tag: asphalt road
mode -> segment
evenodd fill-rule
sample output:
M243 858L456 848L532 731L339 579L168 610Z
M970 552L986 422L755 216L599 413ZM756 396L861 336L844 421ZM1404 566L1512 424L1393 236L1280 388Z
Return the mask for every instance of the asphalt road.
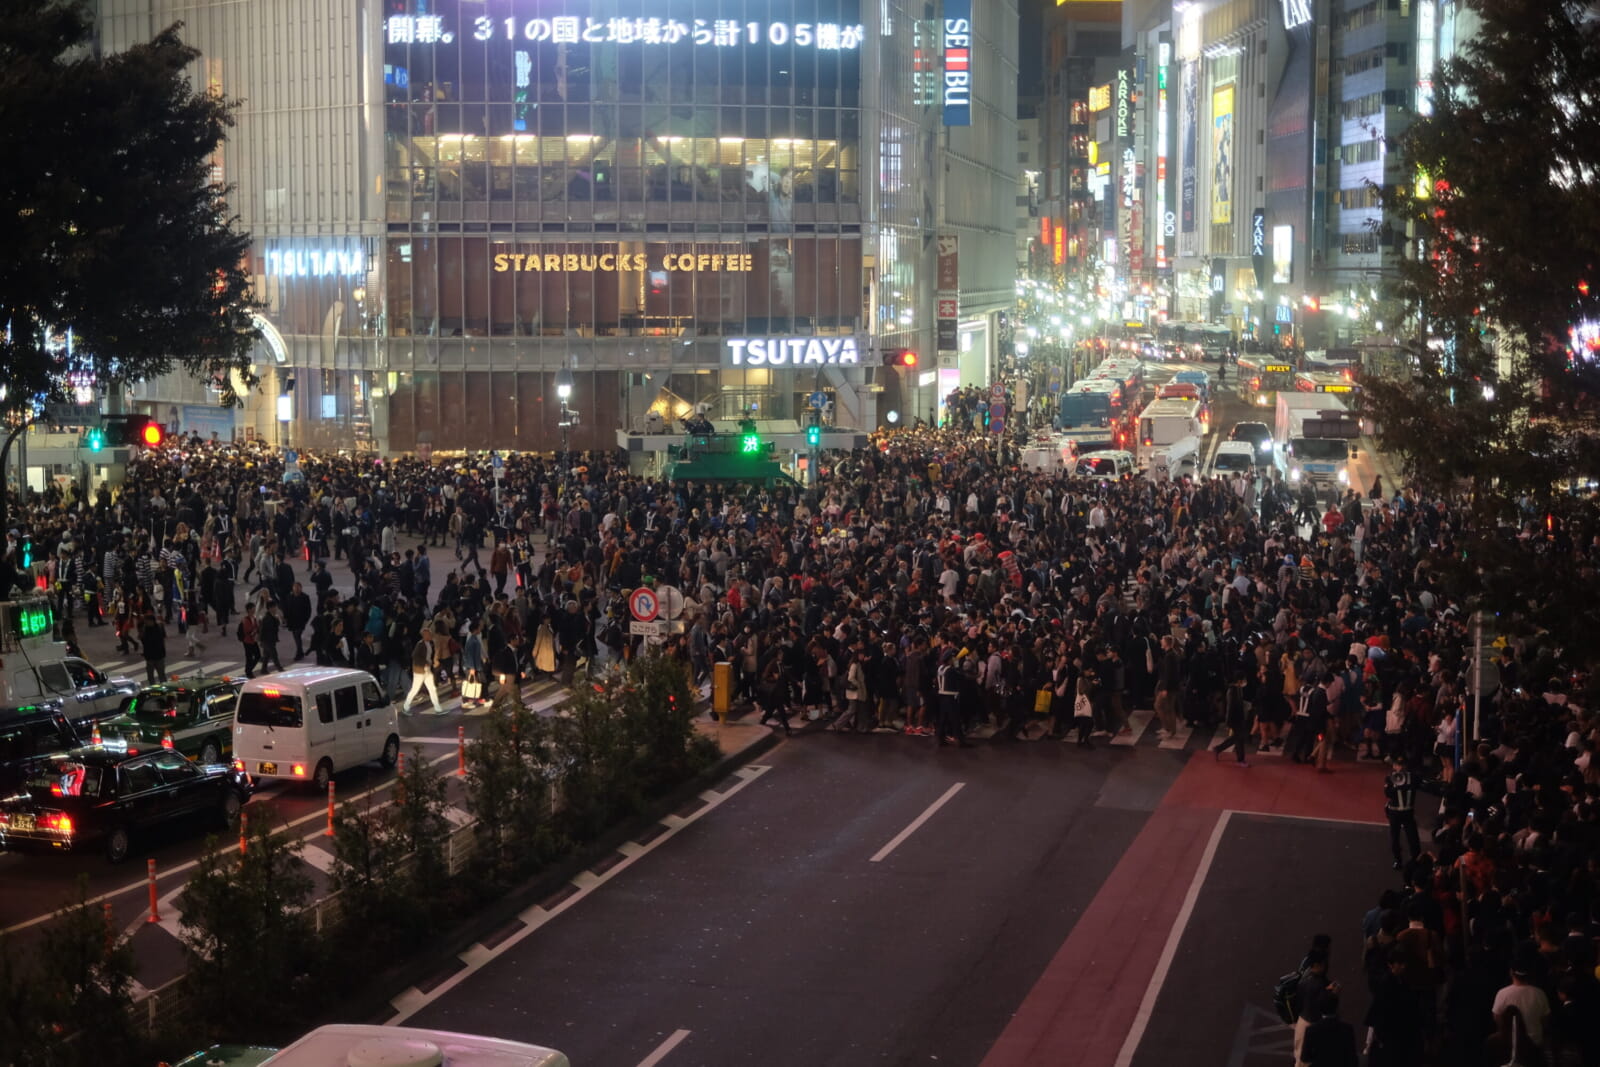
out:
M764 761L772 768L723 806L417 1013L408 1024L487 1033L559 1047L577 1064L635 1064L681 1028L691 1031L666 1062L720 1064L978 1063L1185 760L1182 752L1102 747L1092 752L1053 742L1001 744L951 750L906 737L817 735L783 744ZM942 807L876 863L872 858L957 785Z

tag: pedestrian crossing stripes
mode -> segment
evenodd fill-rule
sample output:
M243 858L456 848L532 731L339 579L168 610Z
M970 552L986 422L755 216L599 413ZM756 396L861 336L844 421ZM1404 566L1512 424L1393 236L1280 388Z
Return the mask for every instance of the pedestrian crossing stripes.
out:
M1150 710L1134 710L1129 713L1128 720L1128 733L1124 734L1120 733L1111 739L1110 744L1121 747L1131 747L1136 745L1147 729L1154 716L1154 712Z

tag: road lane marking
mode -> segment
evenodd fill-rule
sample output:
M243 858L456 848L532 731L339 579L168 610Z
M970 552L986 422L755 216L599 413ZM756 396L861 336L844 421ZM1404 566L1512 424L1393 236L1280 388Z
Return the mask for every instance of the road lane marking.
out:
M921 814L870 858L869 862L880 862L924 824L965 786L965 782L957 782L927 808Z
M486 953L480 950L481 941L456 957L466 965L426 993L413 986L393 998L390 1003L395 1013L384 1025L400 1025L433 1002L454 989L488 962L498 957L619 875L691 824L715 810L771 769L770 765L752 765L747 768L754 773L733 783L713 801L687 818L681 818L665 832L639 847L638 851L598 874L588 870L571 880L577 889L549 908L535 906L520 914L524 927L500 941ZM670 816L661 821L667 824Z
M1223 810L1218 817L1179 911L1175 918L1162 952L1121 1050L1113 1067L1129 1067L1151 1019L1156 1002L1169 972L1177 950L1232 814L1230 810Z
M638 1064L638 1067L655 1067L663 1061L668 1054L690 1036L691 1031L684 1029L680 1029L675 1031L663 1041L660 1045Z

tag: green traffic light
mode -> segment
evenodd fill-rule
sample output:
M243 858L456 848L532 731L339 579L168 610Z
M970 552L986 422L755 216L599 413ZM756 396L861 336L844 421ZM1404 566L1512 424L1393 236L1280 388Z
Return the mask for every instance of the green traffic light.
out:
M745 434L742 439L741 452L745 454L754 454L762 451L762 443L759 436L754 434Z
M88 431L86 440L89 450L93 452L97 452L101 451L104 445L104 434L102 430L95 428Z
M820 445L821 439L821 431L819 426L808 426L806 432L808 445L814 447Z

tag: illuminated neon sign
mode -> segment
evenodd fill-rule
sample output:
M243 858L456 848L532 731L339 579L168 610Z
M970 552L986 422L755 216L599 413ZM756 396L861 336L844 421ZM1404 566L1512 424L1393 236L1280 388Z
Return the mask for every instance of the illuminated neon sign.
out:
M478 42L525 41L530 43L675 45L681 43L725 48L746 45L790 45L833 51L857 51L865 39L865 28L858 24L765 22L728 19L696 19L689 21L655 17L646 18L558 16L530 18L475 16L472 21L470 38ZM440 14L392 15L385 22L386 44L450 45L459 39Z
M774 337L770 338L730 338L723 341L727 364L734 367L755 366L844 365L859 365L859 347L855 337Z
M972 31L971 0L945 0L943 21L944 35L943 122L945 126L971 126Z
M40 604L31 604L17 608L15 625L17 635L22 638L31 638L51 634L53 626L53 612L49 606Z
M270 249L265 252L266 271L268 275L287 277L359 276L366 273L365 257L361 249L343 250L313 248L309 249Z

